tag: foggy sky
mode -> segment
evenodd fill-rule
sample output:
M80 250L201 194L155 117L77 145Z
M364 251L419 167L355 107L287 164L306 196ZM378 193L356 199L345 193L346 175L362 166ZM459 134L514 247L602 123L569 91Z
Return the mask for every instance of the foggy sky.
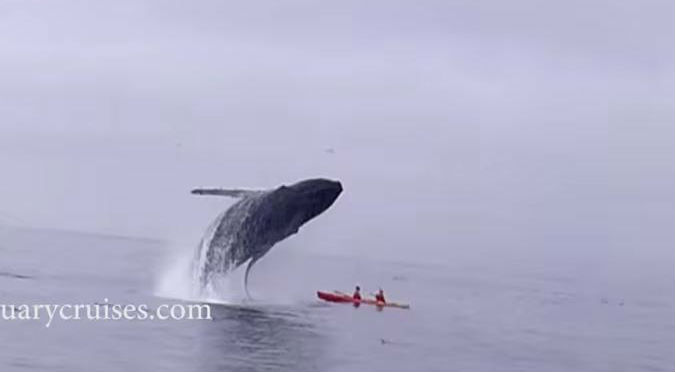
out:
M675 49L674 4L670 1L596 1L592 2L478 1L271 2L80 1L0 1L0 224L44 227L197 242L206 226L230 201L222 198L195 198L188 190L197 186L269 188L318 175L343 181L345 192L330 210L307 225L293 241L302 249L347 252L404 259L451 260L462 254L511 256L523 253L556 257L581 256L611 265L612 257L633 258L652 264L674 257L675 188Z

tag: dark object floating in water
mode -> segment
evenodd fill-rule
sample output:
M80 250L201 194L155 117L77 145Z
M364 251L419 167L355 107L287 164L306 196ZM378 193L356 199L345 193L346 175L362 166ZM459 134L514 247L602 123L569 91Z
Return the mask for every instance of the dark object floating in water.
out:
M27 275L17 274L9 272L0 271L0 277L6 277L18 279L32 279L33 277Z

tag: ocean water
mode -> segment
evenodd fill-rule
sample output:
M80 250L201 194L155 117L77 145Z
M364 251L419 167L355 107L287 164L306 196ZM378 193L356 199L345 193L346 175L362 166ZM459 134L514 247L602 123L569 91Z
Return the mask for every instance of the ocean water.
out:
M78 321L56 320L47 328L42 320L0 320L0 371L112 371L117 370L192 371L420 371L671 371L675 369L675 284L672 264L639 271L640 276L608 276L574 263L502 262L461 261L450 263L413 263L305 253L283 242L256 265L250 280L254 301L243 301L240 273L234 273L223 295L211 302L213 320L149 321ZM115 304L147 304L153 309L163 303L192 303L184 270L194 249L158 241L45 230L0 228L0 304L94 304L106 299ZM360 284L368 293L382 286L390 300L412 304L410 310L390 309L323 303L314 297L317 289L350 291L354 284Z

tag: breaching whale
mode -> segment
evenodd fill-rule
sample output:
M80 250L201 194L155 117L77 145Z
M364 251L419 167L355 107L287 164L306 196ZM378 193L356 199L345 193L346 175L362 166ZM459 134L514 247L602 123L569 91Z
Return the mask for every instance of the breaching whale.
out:
M341 182L324 179L308 179L289 186L283 185L273 190L259 191L236 189L194 189L191 194L204 195L216 195L233 197L240 199L218 216L203 236L196 252L194 269L202 290L208 286L216 275L222 275L248 262L244 278L244 285L247 296L249 296L247 285L249 273L254 264L268 252L274 244L296 233L302 225L322 213L332 205L342 191Z

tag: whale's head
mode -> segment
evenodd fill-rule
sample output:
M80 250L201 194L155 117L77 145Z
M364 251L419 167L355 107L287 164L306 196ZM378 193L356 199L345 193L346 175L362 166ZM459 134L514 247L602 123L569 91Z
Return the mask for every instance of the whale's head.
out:
M283 186L275 191L284 199L284 218L288 221L294 221L298 227L327 210L336 200L343 190L340 182L326 179L309 179L287 186Z

